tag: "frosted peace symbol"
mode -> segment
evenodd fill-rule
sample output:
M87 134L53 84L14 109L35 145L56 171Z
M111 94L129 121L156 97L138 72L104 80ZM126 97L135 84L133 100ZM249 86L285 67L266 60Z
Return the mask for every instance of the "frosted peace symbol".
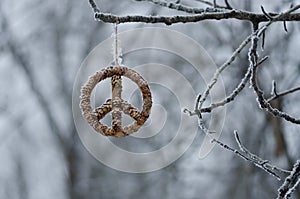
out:
M106 136L122 137L131 134L136 131L145 123L149 116L152 105L151 93L148 85L146 80L140 75L135 71L126 67L120 66L111 66L97 72L89 78L88 82L82 87L81 92L81 100L80 105L83 115L91 126L98 132ZM141 112L136 108L126 101L121 98L122 88L122 75L130 79L138 85L143 97L143 107ZM112 88L112 99L109 99L103 104L99 107L93 110L91 106L90 98L92 91L98 83L107 78L111 78ZM122 112L128 115L135 120L134 123L122 128ZM108 127L99 121L105 117L105 115L110 112L112 112L112 127Z

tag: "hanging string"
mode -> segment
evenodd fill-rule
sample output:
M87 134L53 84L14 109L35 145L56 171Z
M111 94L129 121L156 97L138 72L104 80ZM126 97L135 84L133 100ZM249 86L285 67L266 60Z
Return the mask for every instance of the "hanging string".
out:
M116 22L114 25L114 35L115 43L114 41L115 45L114 47L115 49L115 53L114 51L115 57L115 63L118 67L119 63L119 59L118 44L118 26Z

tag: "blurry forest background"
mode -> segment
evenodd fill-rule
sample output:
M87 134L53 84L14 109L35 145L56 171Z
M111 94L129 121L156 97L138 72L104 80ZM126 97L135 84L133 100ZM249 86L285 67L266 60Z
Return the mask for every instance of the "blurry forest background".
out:
M75 129L72 114L72 88L76 73L84 59L95 46L112 35L112 25L95 21L87 0L53 0L49 1L35 0L1 0L0 5L0 177L0 198L13 199L40 199L115 198L214 198L275 198L281 182L247 162L217 146L213 150L205 160L198 160L197 153L204 137L200 131L189 150L178 160L166 168L146 174L130 174L117 171L105 166L92 157L81 143ZM246 88L237 98L235 102L228 105L226 121L221 138L224 142L235 146L232 131L237 129L244 143L251 151L285 169L290 169L299 156L300 146L300 128L279 118L275 118L258 108L253 90ZM271 92L272 80L276 80L279 91L300 85L300 58L299 54L300 40L300 22L287 22L288 33L284 32L282 23L275 23L267 30L264 54L271 56L260 68L261 86L267 94ZM222 20L167 26L163 24L147 24L137 23L121 25L120 31L129 30L136 27L166 27L186 34L202 44L219 67L251 32L251 23L233 20ZM117 14L171 15L177 12L145 2L138 2L130 0L101 0L97 1L101 11ZM243 76L248 66L247 50L244 50L231 67L222 76L229 94ZM261 13L260 6L271 12L279 12L287 9L292 1L266 1L231 1L233 7ZM273 101L273 105L299 118L300 95L295 93ZM205 8L207 6L195 0L181 0L186 5ZM300 199L300 188L292 197Z

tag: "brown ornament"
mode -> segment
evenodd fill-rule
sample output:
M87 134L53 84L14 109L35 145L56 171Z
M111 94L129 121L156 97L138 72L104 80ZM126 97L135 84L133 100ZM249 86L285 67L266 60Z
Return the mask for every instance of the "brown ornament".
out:
M151 94L148 84L143 78L143 77L133 70L125 67L119 66L111 66L97 72L89 78L88 82L82 87L81 92L81 99L80 106L83 115L86 119L89 124L98 132L106 136L122 137L131 134L135 132L145 123L149 116L152 105L152 101ZM122 91L122 75L130 79L138 85L141 91L143 99L143 104L142 111L140 111L128 102L122 99L121 95ZM108 99L105 103L98 107L93 110L92 108L90 99L92 91L98 83L107 78L111 78L112 88L112 99ZM111 128L101 123L100 121L108 112L112 112L112 123ZM128 115L135 120L133 123L123 128L122 125L122 112Z

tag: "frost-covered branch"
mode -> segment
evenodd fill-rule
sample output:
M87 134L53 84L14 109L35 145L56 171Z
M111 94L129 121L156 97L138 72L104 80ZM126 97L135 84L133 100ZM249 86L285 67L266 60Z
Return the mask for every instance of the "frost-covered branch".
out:
M252 38L251 46L249 50L248 57L252 70L251 83L255 92L257 96L257 103L258 101L260 107L265 110L271 113L275 116L284 118L286 120L296 124L300 124L300 119L295 118L284 112L272 107L270 103L265 99L264 94L264 93L260 88L258 84L257 73L257 67L258 69L257 63L258 59L257 48L257 43L259 38L263 33L266 29L276 18L280 17L280 15L275 17L274 17L265 25L262 28L258 29L258 25L257 23L253 23L254 30L254 34ZM281 14L282 15L286 15L300 8L300 5L298 5Z
M281 14L271 18L274 19L270 21L260 28L258 28L258 23L253 23L257 26L253 33L248 36L240 45L229 58L226 62L215 71L214 75L201 96L201 98L199 98L199 102L196 103L200 105L194 110L198 110L194 111L193 112L186 109L185 108L184 112L188 113L192 116L193 115L197 115L197 111L202 109L202 105L206 100L211 90L217 82L220 75L221 75L222 71L226 69L235 59L238 55L245 47L249 42L254 40L253 38L259 39L258 38L259 36L263 34L266 30L276 19L286 15L300 8L300 5L298 5ZM255 56L255 64L253 61L253 63L257 69L258 65L257 62L258 58L256 54L257 48L257 41L255 43L255 49L253 49L254 46L251 47L251 51L249 57L250 55L253 60L252 56ZM207 112L209 112L209 109L203 109ZM233 98L228 98L229 102ZM218 106L222 106L223 102L220 102L222 103ZM233 93L231 96L235 97Z
M235 97L243 90L251 75L251 69L249 66L248 69L246 73L243 78L238 85L229 96L228 96L223 100L219 102L215 103L212 103L209 107L203 108L201 108L200 112L204 113L205 112L210 112L214 109L221 106L224 106L229 103L233 101L234 101ZM264 61L268 59L268 57L264 57L258 64L259 65L264 62Z
M297 87L283 91L284 92L277 93L276 87L274 85L273 87L272 98L271 96L268 100L267 98L267 102L271 102L271 101L283 96L285 96L285 95L293 93L300 90L300 86L298 87ZM274 81L275 85L276 85L276 84Z
M94 0L89 0L89 3L94 12L94 13L99 12L100 12L100 11L97 6L97 5Z
M165 7L172 9L179 10L177 11L182 11L188 13L194 14L198 14L210 12L221 12L226 11L223 9L211 7L209 7L205 9L201 8L195 8L186 6L179 3L173 2L169 2L162 0L134 0L137 1L145 1L153 3L160 6Z
M251 47L248 54L250 65L252 68L252 70L251 83L255 92L257 96L257 101L260 107L261 108L271 113L275 116L283 118L288 121L296 124L300 124L300 119L295 118L284 112L272 107L268 100L264 98L264 93L260 88L258 84L257 73L257 64L256 64L258 59L257 50L257 44L259 37L258 38L260 31L257 35L252 37L252 42ZM257 24L254 24L255 28L256 28Z
M124 16L120 16L109 13L100 12L94 0L88 0L94 12L95 19L101 21L108 23L125 23L132 22L155 23L165 23L166 25L170 25L176 23L186 23L197 22L205 20L210 20L233 19L244 20L258 23L263 22L270 21L270 17L272 17L272 21L300 21L300 13L291 14L289 13L279 14L281 13L268 13L268 15L259 13L254 13L246 11L233 9L231 10L225 9L223 10L215 6L212 8L202 9L189 7L179 4L157 0L143 0L145 1L149 1L159 5L193 14L194 15L158 16L130 15ZM227 1L225 1L228 6L224 8L228 8L229 4Z
M300 160L299 160L294 164L293 169L290 173L290 175L286 177L284 182L282 185L278 190L278 194L277 199L285 199L290 198L291 194L295 191L296 187L299 186L300 182Z
M109 13L95 12L95 19L107 23L127 23L131 22L154 23L164 23L167 25L171 25L177 23L187 23L198 22L206 20L215 20L230 19L234 19L246 21L265 22L270 20L263 14L258 14L250 12L238 10L230 10L230 11L207 13L198 14L192 15L187 15L165 16L154 16L134 15L120 16ZM300 21L300 12L295 14L281 15L280 17L272 19L275 21ZM274 14L275 16L278 14Z
M214 132L209 131L207 127L205 125L200 111L196 111L196 113L198 117L198 124L203 133L208 137L209 137L212 143L214 142L216 143L223 148L232 152L243 159L252 163L256 166L265 171L279 180L281 179L278 173L290 173L290 171L286 170L280 168L270 164L268 160L265 160L254 154L250 152L247 148L243 146L238 135L237 131L234 131L235 138L236 142L238 145L240 150L237 150L222 142L218 140L212 136ZM184 112L191 114L190 110L185 109ZM199 103L199 99L201 96L200 94L195 104Z
M243 146L238 135L237 131L234 131L235 139L239 147L239 150L233 148L214 138L213 137L211 141L216 143L223 148L232 152L243 159L252 163L259 168L263 170L280 180L280 177L278 173L290 173L290 171L285 170L275 166L271 165L268 160L265 160L254 154L250 152L247 148Z

